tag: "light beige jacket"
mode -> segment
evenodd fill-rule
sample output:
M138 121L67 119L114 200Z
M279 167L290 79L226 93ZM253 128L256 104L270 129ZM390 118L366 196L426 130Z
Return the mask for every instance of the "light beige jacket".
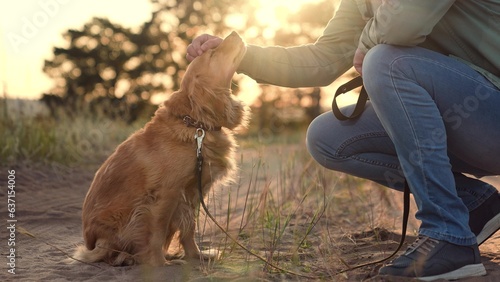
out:
M421 46L456 58L467 63L486 77L500 89L500 0L394 0L390 1L376 0L343 0L334 16L329 22L320 38L313 44L286 48L277 46L271 47L248 46L247 52L238 70L260 82L289 87L323 86L328 85L351 68L355 50L359 47L366 51L378 44L387 44L407 46Z

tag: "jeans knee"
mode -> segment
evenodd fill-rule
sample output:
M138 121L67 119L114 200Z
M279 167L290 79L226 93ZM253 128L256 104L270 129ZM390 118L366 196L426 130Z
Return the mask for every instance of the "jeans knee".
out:
M331 136L334 131L335 133L336 123L339 122L333 118L333 113L327 112L315 118L309 126L306 135L306 147L309 153L314 160L321 165L329 169L333 169L332 164L335 163L337 149L336 148L335 139Z
M425 52L430 52L420 47L412 47L398 46L383 44L379 44L368 51L363 62L363 81L365 86L368 91L378 91L378 86L383 85L396 75L411 78L415 75L415 59L421 56L425 56Z
M381 75L385 72L388 72L391 64L399 52L397 52L398 47L390 45L383 44L379 44L369 50L365 57L363 61L363 77L370 78L369 80L378 80L380 75Z
M319 149L320 140L322 140L324 136L323 131L324 133L324 129L321 125L322 123L320 120L321 116L316 117L310 124L307 130L306 137L306 147L309 153L318 163L322 164L321 159L325 159L323 155Z
M326 112L314 119L309 126L306 135L306 148L313 159L318 163L328 169L336 170L336 163L342 159L338 154L340 143L344 140L339 121L335 119L332 112Z

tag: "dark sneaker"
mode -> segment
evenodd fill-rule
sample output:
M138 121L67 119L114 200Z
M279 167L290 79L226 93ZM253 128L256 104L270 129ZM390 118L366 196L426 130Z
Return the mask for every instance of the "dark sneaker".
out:
M453 280L468 277L486 275L486 270L480 260L479 250L477 244L470 246L461 246L433 239L426 236L420 236L413 244L409 246L405 253L394 260L390 263L379 270L379 275L386 275L418 278L419 280L430 281L438 279L444 279Z
M491 196L480 206L474 210L469 213L469 225L473 233L476 234L477 240L477 244L480 245L494 234L500 229L500 195L497 193Z

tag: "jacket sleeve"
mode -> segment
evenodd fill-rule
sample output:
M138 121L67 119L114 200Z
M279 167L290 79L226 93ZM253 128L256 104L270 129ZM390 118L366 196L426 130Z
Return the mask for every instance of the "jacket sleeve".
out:
M360 38L359 44L359 48L366 52L377 44L388 44L404 46L415 46L425 41L427 35L429 35L434 27L446 13L456 0L410 0L388 1L384 0L379 7L375 10L374 15L367 23Z
M329 84L352 67L353 56L358 44L361 33L366 23L363 19L354 0L348 0L341 3L335 15L329 22L322 34L315 43L288 48L276 46L272 47L261 47L253 45L247 45L247 52L237 71L246 74L258 82L289 87L300 87L325 86Z

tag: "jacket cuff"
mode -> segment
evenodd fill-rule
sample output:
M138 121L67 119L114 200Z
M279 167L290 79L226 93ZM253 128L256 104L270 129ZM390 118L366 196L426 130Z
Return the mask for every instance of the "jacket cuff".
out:
M258 68L257 64L254 58L255 58L255 50L259 48L258 46L247 44L246 47L247 49L245 54L237 70L238 73L242 73L246 74L255 73Z

